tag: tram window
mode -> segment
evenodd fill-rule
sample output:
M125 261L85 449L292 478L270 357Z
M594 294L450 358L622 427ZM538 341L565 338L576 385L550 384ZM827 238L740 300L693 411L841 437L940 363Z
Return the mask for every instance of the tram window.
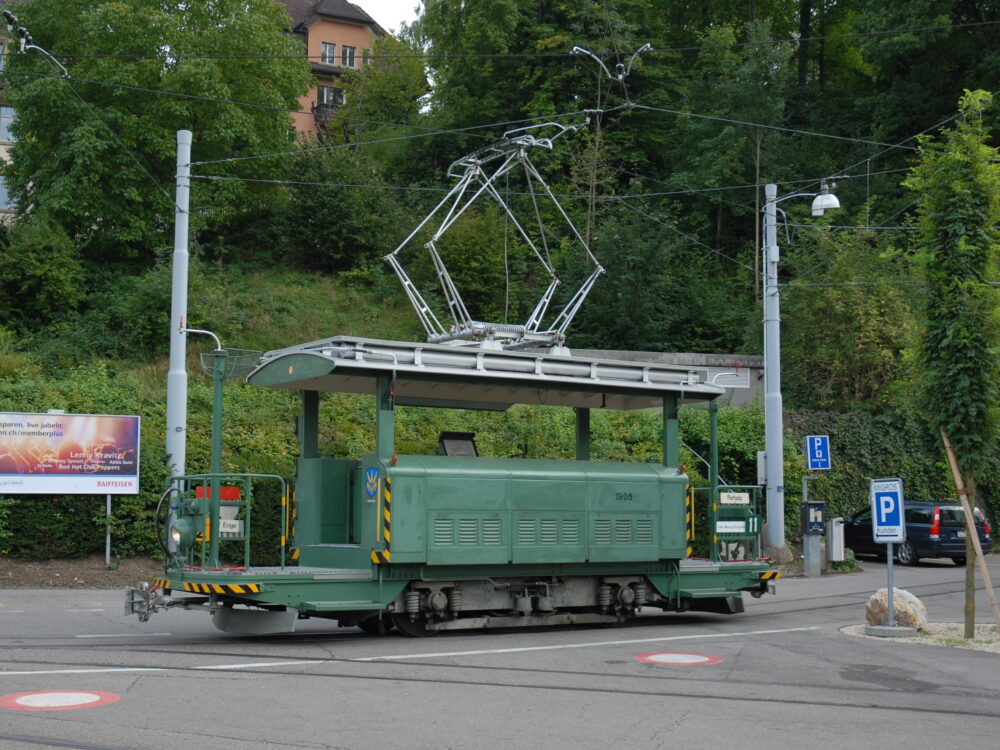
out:
M439 455L454 456L467 456L478 457L479 453L475 441L475 433L467 432L458 432L442 431L439 436Z

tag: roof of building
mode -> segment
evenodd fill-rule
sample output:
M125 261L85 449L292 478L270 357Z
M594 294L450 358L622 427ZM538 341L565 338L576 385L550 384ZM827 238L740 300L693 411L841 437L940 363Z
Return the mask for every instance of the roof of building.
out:
M364 10L359 6L346 0L277 0L286 6L296 26L301 25L313 18L324 18L362 24L370 27L378 36L384 36L388 33Z

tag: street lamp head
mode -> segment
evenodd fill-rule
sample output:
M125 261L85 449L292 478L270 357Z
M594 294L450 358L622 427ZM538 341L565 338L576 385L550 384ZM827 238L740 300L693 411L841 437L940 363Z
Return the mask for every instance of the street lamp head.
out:
M812 216L822 216L826 210L840 208L840 203L837 197L831 193L829 187L825 181L821 181L820 191L814 199L812 203Z

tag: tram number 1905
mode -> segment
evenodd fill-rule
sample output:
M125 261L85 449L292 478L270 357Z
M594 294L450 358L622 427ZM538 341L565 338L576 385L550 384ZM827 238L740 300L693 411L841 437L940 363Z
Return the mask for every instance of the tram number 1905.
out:
M615 500L623 502L629 502L633 500L633 496L632 492L615 492Z

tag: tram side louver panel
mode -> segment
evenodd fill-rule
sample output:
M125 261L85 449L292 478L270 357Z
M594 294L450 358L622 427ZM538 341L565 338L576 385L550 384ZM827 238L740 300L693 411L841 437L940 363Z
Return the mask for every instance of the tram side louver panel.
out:
M532 563L545 562L551 563L582 562L586 560L586 546L582 538L585 525L585 514L581 512L525 511L515 511L512 562Z
M429 521L427 559L429 564L484 563L509 563L508 543L504 520L497 514L478 514L463 512L441 512L431 513Z
M537 530L538 528L538 522L534 519L519 519L517 523L517 532L516 541L519 546L533 546L537 544L538 536Z
M455 525L453 519L439 519L434 519L432 538L434 547L449 547L454 545L455 541Z
M636 544L643 545L649 545L653 544L653 524L651 519L640 519L635 521L634 528L634 540Z
M463 518L459 520L459 529L458 544L461 546L475 546L479 544L479 522L477 519Z
M657 525L654 517L646 514L617 514L607 513L591 519L589 561L620 561L653 560L659 558L659 548L657 542Z
M484 519L482 523L482 545L492 547L499 546L503 543L502 526L500 519Z
M576 546L580 544L580 524L578 520L574 519L563 519L561 524L562 536L562 543L569 546Z
M593 540L596 545L610 545L612 542L612 523L611 519L596 519L594 523L594 529Z
M540 543L543 545L555 545L559 543L559 533L558 521L555 519L542 519L540 523Z

